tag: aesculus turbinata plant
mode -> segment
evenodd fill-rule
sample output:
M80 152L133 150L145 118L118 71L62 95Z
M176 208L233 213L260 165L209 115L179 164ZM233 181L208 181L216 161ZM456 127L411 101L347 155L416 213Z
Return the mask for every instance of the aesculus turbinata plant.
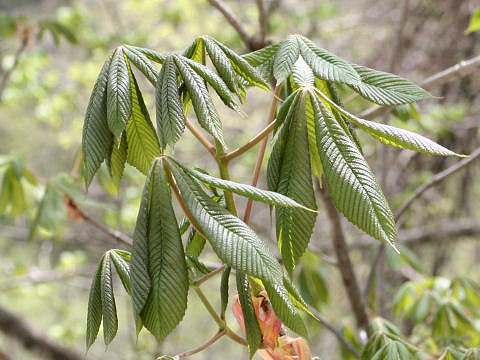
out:
M305 338L308 334L299 311L312 315L289 277L309 244L317 214L314 178L327 190L335 206L350 221L371 236L395 248L396 230L394 218L387 202L364 156L355 128L360 129L385 144L435 155L458 155L417 133L355 117L343 107L338 88L349 88L368 100L384 106L407 104L432 97L427 91L398 76L351 63L327 51L301 35L290 35L283 41L242 56L214 38L203 36L196 39L186 50L163 53L128 45L117 47L106 61L95 84L86 113L82 139L85 182L88 186L104 160L117 187L127 162L146 175L131 251L109 250L102 258L91 287L87 323L87 349L94 343L102 322L105 344L110 343L116 334L118 325L112 282L112 267L116 270L126 291L131 296L137 331L145 326L160 342L179 324L185 313L189 288L196 292L220 329L210 343L225 335L247 346L251 357L258 351L266 359L311 359L306 340L288 337L283 325ZM222 130L222 121L210 95L214 91L226 106L237 112L250 87L261 87L272 100L267 126L249 142L237 149L229 151ZM255 187L264 151L260 151L253 186L234 182L229 176L229 163L268 137L271 132L275 138L267 169L268 191ZM215 177L178 161L171 151L184 132L187 127L217 162L220 176ZM264 202L274 207L277 241L281 258L277 258L248 224L252 200ZM238 295L233 301L234 313L246 334L246 339L232 330L225 320L228 298L228 277L235 271ZM133 71L136 67L155 88L156 126L152 122ZM215 311L201 289L202 282L221 272L222 276L220 313ZM214 269L204 266L199 258L207 240L222 263ZM238 214L233 194L250 198L243 221ZM194 113L199 125L207 135L189 120L189 112ZM174 212L174 201L182 208L183 216Z

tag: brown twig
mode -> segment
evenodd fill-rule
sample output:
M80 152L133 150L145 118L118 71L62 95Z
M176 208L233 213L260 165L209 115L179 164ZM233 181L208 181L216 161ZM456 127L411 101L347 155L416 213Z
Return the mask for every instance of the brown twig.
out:
M257 135L244 145L222 156L220 160L227 162L241 155L249 150L259 143L262 139L266 138L273 131L275 124L275 120L273 120L260 132Z
M480 148L478 148L468 157L463 159L460 161L437 174L428 182L418 187L414 192L402 205L396 213L395 218L397 222L403 214L409 208L413 202L419 198L425 191L436 185L440 183L449 177L473 163L480 155Z
M256 0L256 2L258 10L258 15L259 29L257 41L261 44L264 44L265 42L267 31L267 13L264 4L263 0Z
M325 318L317 310L310 306L308 308L309 310L325 328L329 330L346 349L354 356L359 359L361 355L351 342L346 339L340 331L336 329L334 325Z
M258 181L268 141L268 132L263 140L257 159L254 171L254 173L251 185L253 186L257 186ZM276 86L269 112L269 115L267 119L267 128L274 120L276 107L278 102L278 98L282 85ZM253 204L253 200L249 198L247 202L245 211L244 216L244 222L248 223L250 219Z
M215 146L188 120L186 120L186 126L190 131L197 139L207 150L212 156L215 159L217 159L216 150Z
M188 357L204 350L213 344L223 336L226 334L226 330L219 330L214 336L205 343L196 348L182 353L175 356L175 358L181 359L182 358ZM156 358L159 359L161 358Z
M222 0L208 0L210 4L221 12L225 18L230 24L237 32L243 41L249 48L252 41L252 39L235 14L227 6Z
M338 269L340 270L343 282L358 328L370 333L370 325L366 307L362 296L361 295L360 288L350 259L348 253L348 249L337 209L333 203L324 183L322 188L316 180L317 190L320 194L325 206L326 211L331 225L332 240L338 263Z
M431 76L423 80L419 85L428 90L430 90L453 80L467 76L480 68L480 56L479 56L463 61L457 64ZM393 110L393 107L388 107L374 106L360 113L359 117L361 118L370 120Z

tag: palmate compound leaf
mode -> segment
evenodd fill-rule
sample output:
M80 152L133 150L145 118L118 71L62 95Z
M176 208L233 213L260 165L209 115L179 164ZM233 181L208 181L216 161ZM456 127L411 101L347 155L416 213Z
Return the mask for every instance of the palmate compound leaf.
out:
M178 324L184 315L187 304L188 286L188 278L184 252L178 227L171 201L162 159L156 159L153 163L146 180L134 235L131 269L131 288L135 317L161 342Z
M177 70L173 56L169 56L165 60L157 80L155 100L156 102L156 110L157 132L161 147L163 148L167 145L173 145L179 140L184 131L186 122L185 115L181 102L178 89L177 74Z
M450 155L462 156L444 147L425 137L410 131L392 126L361 119L351 114L336 104L327 96L321 92L317 91L318 94L330 105L345 116L353 123L366 132L383 143L389 145L412 150L433 155L452 156Z
M347 84L362 96L375 103L382 105L394 105L410 103L425 99L429 99L433 97L430 93L409 81L396 75L368 68L360 65L352 64L352 65L361 78L360 82Z
M316 205L312 180L307 122L307 96L305 92L297 92L298 100L294 99L288 112L269 161L267 173L267 181L269 189L282 194L311 209L316 209ZM308 245L317 214L296 208L276 208L276 227L278 243L286 269L292 271Z
M353 223L373 237L391 245L395 248L396 230L394 219L387 202L371 170L355 144L316 94L312 92L311 97L315 115L317 143L329 192L336 207Z
M285 207L294 207L306 210L314 211L283 195L272 191L262 190L256 187L227 180L217 178L196 170L188 168L172 159L169 159L182 169L183 171L204 183L224 190L231 191L235 193L252 199L258 201L266 203L271 205Z
M112 273L112 263L113 263L125 289L129 294L130 290L130 285L129 266L130 254L124 250L113 249L106 252L102 258L93 279L90 291L87 317L86 346L88 350L95 341L97 337L99 329L103 319L104 342L107 345L112 341L116 334L118 326L116 307L113 290Z
M208 196L197 181L173 162L169 162L169 167L178 187L187 212L190 219L194 222L195 226L210 243L218 257L226 264L237 270L261 280L270 297L275 311L285 324L296 332L302 334L306 333L305 327L297 309L293 304L283 283L283 272L279 264L271 252L250 227L213 200Z
M107 119L107 92L108 72L113 55L109 55L102 68L93 88L87 108L83 127L82 144L83 161L85 170L85 179L86 187L88 188L96 172L101 164L110 153L111 147L113 143L113 136L109 129Z
M125 56L121 48L117 48L113 54L111 63L108 71L107 94L107 117L108 127L115 137L119 140L131 115L132 108L132 104L129 72Z

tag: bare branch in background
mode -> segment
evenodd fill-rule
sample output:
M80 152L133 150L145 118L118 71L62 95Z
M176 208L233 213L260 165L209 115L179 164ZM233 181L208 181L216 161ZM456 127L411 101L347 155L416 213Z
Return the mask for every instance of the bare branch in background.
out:
M352 264L348 254L348 249L342 227L339 214L326 188L325 181L321 189L317 179L316 183L318 192L319 192L324 203L328 218L330 219L333 246L337 257L338 269L340 270L343 282L358 328L367 332L367 335L370 331L370 325L366 306L364 302L356 276L354 272Z
M14 60L12 65L8 70L3 73L0 79L0 102L5 89L7 85L11 75L18 65L21 56L27 47L29 35L27 32L21 39L21 43L14 56Z
M264 44L265 42L267 31L267 13L264 4L263 0L256 0L256 2L258 10L258 13L259 29L257 42Z
M23 319L0 306L0 331L7 336L17 341L26 349L48 359L55 360L88 360L85 356L63 346L55 342L38 331L31 328Z

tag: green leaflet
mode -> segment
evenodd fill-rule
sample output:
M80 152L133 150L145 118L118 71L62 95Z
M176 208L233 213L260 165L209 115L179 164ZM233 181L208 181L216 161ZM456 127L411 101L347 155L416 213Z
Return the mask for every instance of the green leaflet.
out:
M337 110L343 114L356 125L363 130L380 141L385 144L416 151L433 155L437 155L450 156L448 155L462 156L444 147L425 137L407 130L362 119L355 116L346 111L334 103L326 96L323 93L319 92L320 96L333 106Z
M15 218L25 211L26 206L24 189L21 181L23 176L23 169L17 167L18 163L14 160L8 167L4 174L0 191L0 215L7 214Z
M87 318L86 339L86 345L87 351L96 340L102 319L102 312L101 289L101 280L104 258L103 256L101 261L94 276L90 290L88 306Z
M269 165L267 179L269 188L282 194L311 209L316 209L315 199L312 181L306 115L306 101L307 95L303 91L297 105L289 113L289 118L285 120L285 124L269 159ZM292 271L308 245L317 214L294 208L276 208L276 227L278 244L287 270Z
M305 61L302 56L299 56L293 66L292 73L292 77L295 84L301 87L313 86L315 81L315 77L311 69Z
M409 81L396 75L372 69L354 64L352 65L362 80L357 83L346 83L362 96L375 103L382 105L394 105L410 103L425 99L429 99L433 97L430 93Z
M109 250L110 258L114 264L123 286L130 295L130 253L125 251L119 250Z
M236 183L235 182L216 178L202 172L187 168L174 160L170 159L172 161L180 167L181 167L183 171L204 183L214 187L233 192L240 195L275 206L292 207L301 208L305 210L311 210L291 199L281 194L270 191L263 190L249 185Z
M160 154L160 148L158 140L147 109L144 103L143 98L136 80L133 73L129 67L130 78L132 93L132 115L126 127L126 135L128 146L127 159L128 163L135 167L144 174L147 174L149 168L154 158Z
M360 77L352 66L345 60L319 47L310 40L302 36L296 36L299 44L300 52L305 62L309 65L316 77L325 80L339 82L354 85L360 82Z
M156 103L156 110L157 132L161 147L165 148L167 144L172 145L176 143L184 132L186 120L184 111L182 106L178 89L177 72L173 56L168 56L165 61L160 72L157 83L155 99Z
M291 117L292 115L288 113L293 112L298 102L301 97L301 90L297 89L288 96L283 102L278 112L276 117L276 121L274 129L274 135L277 133L278 129L282 126L286 119Z
M279 47L274 59L273 68L273 73L275 77L279 83L284 81L292 72L293 66L299 57L300 52L296 36L290 35L280 43Z
M191 99L193 107L200 125L222 144L223 147L226 147L223 137L222 123L210 97L207 89L202 78L183 60L179 57L175 55L174 60L178 70L182 77Z
M109 154L113 141L113 136L109 129L107 119L107 91L108 73L113 54L108 57L103 66L93 88L87 108L83 127L82 144L83 161L85 172L85 182L87 189L90 184L96 171Z
M178 167L171 163L170 168L175 179L191 218L202 232L203 236L209 241L218 257L225 263L237 270L270 282L278 282L283 278L282 269L268 248L257 236L251 228L238 218L234 216L210 198L195 180Z
M391 245L395 248L396 230L394 219L387 202L374 176L365 160L353 142L319 98L312 94L311 98L313 103L316 125L317 144L330 194L335 205L351 222L375 238Z
M281 44L277 43L268 46L264 48L248 54L241 56L245 59L253 66L254 66L258 73L263 77L265 81L269 81L274 78L273 71L273 65L276 54L280 45Z
M246 274L238 271L236 274L237 292L238 290L239 300L244 318L244 323L250 358L251 359L259 347L262 341L262 335L253 304L248 278Z
M107 346L110 343L116 335L118 327L118 323L115 300L113 290L110 256L108 251L104 256L101 269L100 286L102 309L102 321L103 325L104 341Z
M233 67L228 57L216 43L206 38L204 40L205 47L210 58L217 72L226 84L231 91L239 96L240 100L242 97L242 93L244 92L242 84L238 81L237 76Z
M142 53L136 48L128 45L122 46L122 50L126 56L146 77L150 82L152 84L155 86L156 80L158 76L158 72L151 62L149 58Z
M178 226L172 206L165 172L163 168L163 160L157 158L152 165L145 184L141 206L134 234L131 275L132 296L136 317L140 316L143 325L161 342L178 324L184 316L187 303L188 287L188 278L184 252Z
M225 314L227 309L229 298L229 280L231 271L231 267L226 265L222 273L220 289L221 299L221 309L220 314L222 319L225 319Z
M121 141L119 146L117 142L117 138L114 139L111 150L110 157L107 157L106 161L109 172L111 176L117 192L119 188L120 182L124 171L125 165L127 158L127 140L126 135L124 132L121 136Z
M156 51L150 49L139 47L127 45L123 46L125 47L132 52L139 53L145 55L148 59L157 63L163 64L163 63L168 55L172 54L174 52L168 52L160 53Z
M246 80L250 84L264 89L270 92L270 89L268 85L262 77L256 72L255 68L250 65L246 60L232 50L227 47L223 44L214 39L208 38L208 40L214 42L225 54L229 59L236 73Z
M193 60L193 61L198 63L205 64L204 53L204 42L202 38L201 37L196 39L195 39L189 47L184 51L182 55L187 58Z
M107 118L108 126L112 134L119 140L131 115L132 108L132 104L130 82L129 72L124 54L118 47L113 54L110 66L108 71L107 94Z
M206 67L206 66L194 61L187 58L182 58L183 62L184 61L196 72L211 85L224 103L226 105L235 111L239 111L239 107L226 84L218 75Z

